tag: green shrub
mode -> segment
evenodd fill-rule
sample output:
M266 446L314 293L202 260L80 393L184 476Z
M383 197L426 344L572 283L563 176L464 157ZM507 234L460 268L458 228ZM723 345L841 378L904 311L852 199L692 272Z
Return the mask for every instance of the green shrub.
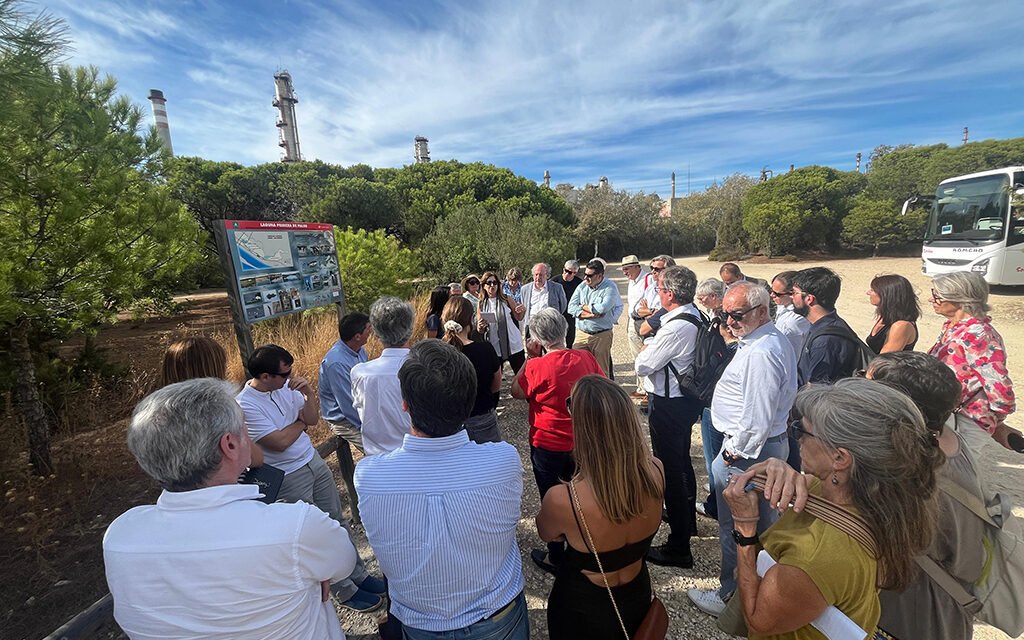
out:
M928 211L920 209L909 211L906 216L901 216L890 200L878 200L858 197L850 213L843 221L842 240L848 246L860 249L871 249L874 255L885 249L889 249L917 241L921 239Z
M822 229L831 222L832 216L827 210L816 214L809 209L801 208L794 200L783 200L756 205L744 214L743 227L749 235L752 246L757 247L770 257L785 254L802 247L805 238L822 234Z
M366 312L374 300L383 295L394 295L404 299L411 295L414 287L413 279L421 275L421 265L414 252L403 246L401 242L379 230L368 232L362 229L335 229L340 274L347 310Z

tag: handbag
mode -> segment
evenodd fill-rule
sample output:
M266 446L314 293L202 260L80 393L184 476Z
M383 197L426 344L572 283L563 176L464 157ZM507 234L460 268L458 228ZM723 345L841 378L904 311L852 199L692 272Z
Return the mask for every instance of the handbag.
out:
M584 515L575 490L574 483L570 479L569 486L569 491L585 535L588 549L593 553L617 617L626 640L662 640L666 637L668 628L668 616L664 605L660 599L655 595L643 620L635 635L631 638L626 628L602 565L601 561L586 523Z
M876 556L874 539L863 517L817 495L809 495L803 512L814 516L845 533L862 545L872 556ZM734 594L727 603L725 609L719 617L717 623L720 630L735 636L748 637L748 632L740 598ZM751 480L756 490L764 491L767 478L765 474L758 474Z

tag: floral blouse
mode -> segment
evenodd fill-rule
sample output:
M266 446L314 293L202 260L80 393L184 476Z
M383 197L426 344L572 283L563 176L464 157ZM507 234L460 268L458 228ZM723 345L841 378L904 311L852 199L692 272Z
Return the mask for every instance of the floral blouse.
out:
M1007 370L1005 348L1002 336L992 327L990 317L983 320L969 317L957 322L947 321L929 353L950 367L955 373L962 386L961 414L975 421L981 428L990 433L1015 410L1015 399L1012 384Z

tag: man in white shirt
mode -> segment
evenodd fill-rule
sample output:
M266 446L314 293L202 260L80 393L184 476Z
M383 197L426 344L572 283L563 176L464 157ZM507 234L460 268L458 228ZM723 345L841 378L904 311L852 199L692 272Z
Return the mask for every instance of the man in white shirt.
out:
M696 478L690 455L691 428L700 416L704 405L697 399L688 397L680 387L677 376L686 373L692 366L700 321L693 299L697 283L695 274L686 267L674 266L661 271L658 287L662 308L666 310L659 331L636 358L637 373L644 377L644 386L650 402L649 426L654 454L663 462L665 473L665 503L671 532L665 544L650 549L647 560L660 565L690 568L694 565L689 540L696 531Z
M811 324L806 317L797 314L794 310L792 283L797 271L785 271L776 275L771 282L771 290L768 294L776 301L777 309L775 320L775 326L789 340L792 345L798 361L807 335L811 328Z
M292 371L294 357L282 347L271 344L258 347L246 362L251 377L236 398L243 411L249 435L263 450L265 462L282 470L285 474L278 496L280 502L305 502L315 505L345 527L338 487L330 469L317 453L306 431L319 421L319 401L309 382ZM381 596L386 590L383 581L369 575L360 559L350 578L333 585L332 592L343 607L362 612L372 611L384 604Z
M391 295L377 299L370 307L370 324L374 333L385 346L379 358L353 366L351 372L353 405L360 417L365 456L370 456L390 452L402 446L404 437L409 431L411 424L409 415L404 409L397 373L409 354L409 344L413 331L415 314L411 304Z
M538 263L533 266L532 273L532 285L520 290L525 310L523 319L519 322L521 327L528 327L529 319L537 313L546 308L553 308L564 315L567 307L567 300L562 286L549 280L551 271L550 266L544 263Z
M656 277L648 270L642 267L636 255L628 255L622 258L622 270L627 278L627 292L626 311L628 315L627 330L628 343L634 360L643 348L644 344L643 338L639 334L639 328L645 319L653 312L650 308L648 295L650 291L656 288ZM633 398L646 398L642 378L638 373L636 391L630 394Z
M257 485L237 484L238 475L250 464L252 444L230 382L206 378L168 385L147 397L135 408L128 431L128 446L142 468L164 488L156 504L136 507L119 516L106 531L103 542L105 568L117 623L133 640L161 638L243 640L276 637L343 640L343 635L326 586L350 574L358 557L346 531L324 512L309 504L262 503Z
M723 309L729 329L739 340L738 349L716 386L711 407L713 425L725 436L721 451L712 464L717 500L722 558L720 574L721 588L714 590L689 589L688 595L698 608L717 617L724 609L725 602L736 590L736 546L733 536L734 523L730 509L722 496L732 477L771 457L785 460L788 454L787 421L797 391L797 361L789 341L772 323L769 313L769 296L760 283L740 281L730 286L723 299ZM763 532L777 519L778 514L762 501L757 532Z

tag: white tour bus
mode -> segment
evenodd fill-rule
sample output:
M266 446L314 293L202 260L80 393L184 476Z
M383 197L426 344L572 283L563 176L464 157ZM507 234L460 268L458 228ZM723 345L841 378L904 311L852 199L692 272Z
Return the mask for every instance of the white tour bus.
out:
M1016 166L950 178L941 182L933 199L924 236L922 256L922 272L929 276L956 271L972 271L982 274L989 283L995 285L1024 285L1024 166ZM924 198L913 198L904 204L904 213L912 202Z

